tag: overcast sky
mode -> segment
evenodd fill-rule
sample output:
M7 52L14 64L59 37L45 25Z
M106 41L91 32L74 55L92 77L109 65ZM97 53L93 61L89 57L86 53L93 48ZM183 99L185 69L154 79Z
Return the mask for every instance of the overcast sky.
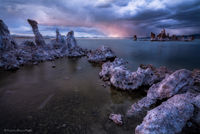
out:
M0 0L0 19L3 19L8 26L12 34L32 34L31 29L26 20L29 18L34 19L38 21L40 30L43 35L55 35L55 29L59 28L62 34L66 34L70 30L74 30L76 36L92 37L95 36L102 37L106 36L111 37L116 37L131 36L135 34L142 36L149 36L151 32L158 33L162 28L166 28L167 32L171 34L180 34L178 35L187 34L200 33L200 0Z

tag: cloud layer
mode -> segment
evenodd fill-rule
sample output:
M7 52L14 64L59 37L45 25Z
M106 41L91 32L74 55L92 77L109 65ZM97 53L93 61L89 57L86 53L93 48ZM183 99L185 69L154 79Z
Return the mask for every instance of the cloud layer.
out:
M63 34L70 30L74 30L77 36L93 37L94 36L101 37L108 36L112 37L127 36L131 36L134 34L141 36L148 36L151 31L157 33L162 28L166 28L169 33L174 34L185 34L200 33L200 1L198 0L126 0L69 0L71 1L65 0L0 0L0 18L4 20L9 27L11 32L15 34L32 34L30 26L27 24L26 19L31 18L37 20L39 23L41 32L46 35L55 35L55 29L59 28Z

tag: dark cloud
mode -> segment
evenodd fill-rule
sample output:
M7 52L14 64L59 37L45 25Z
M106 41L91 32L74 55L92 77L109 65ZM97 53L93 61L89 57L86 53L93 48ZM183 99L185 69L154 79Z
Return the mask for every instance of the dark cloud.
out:
M35 19L39 22L41 30L44 34L50 34L50 30L52 35L57 26L63 33L73 29L75 31L78 33L87 35L102 36L132 36L133 34L137 34L143 36L148 35L151 31L156 32L160 31L160 29L164 27L168 30L173 33L180 34L186 32L185 34L195 33L199 32L200 26L200 0L177 0L173 1L167 0L98 0L94 1L88 0L71 0L69 1L63 0L0 0L0 18L2 18L10 28L11 32L16 33L31 33L30 26L27 24L26 19L29 18Z

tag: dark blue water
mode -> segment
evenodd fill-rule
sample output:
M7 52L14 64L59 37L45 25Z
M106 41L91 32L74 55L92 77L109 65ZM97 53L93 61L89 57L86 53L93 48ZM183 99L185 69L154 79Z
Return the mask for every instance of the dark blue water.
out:
M111 47L114 52L116 52L117 56L126 59L129 63L130 67L134 70L141 64L152 64L156 66L165 66L172 69L176 69L185 68L189 69L200 68L200 40L196 40L192 42L173 41L167 42L161 42L139 41L133 41L129 39L113 39L103 40L95 39L91 40L87 39L82 39L78 41L79 43L82 47L91 48L96 48L102 46L100 45L105 45Z
M0 72L0 133L4 133L4 129L22 129L20 130L28 129L35 133L52 134L50 133L80 134L114 134L133 134L136 126L141 123L142 118L138 117L131 120L125 126L117 126L108 119L109 113L119 113L124 114L131 104L142 98L146 93L136 91L131 93L122 92L112 88L102 86L103 82L99 79L98 74L100 72L101 68L88 63L86 57L78 59L71 59L65 58L50 62L45 62L35 66L27 66L23 67L15 73L11 72ZM200 41L198 40L191 42L162 42L134 41L127 39L78 39L78 43L81 47L94 49L104 45L111 47L118 57L123 58L129 62L129 68L135 71L140 64L152 64L158 67L161 66L166 66L172 69L186 68L191 70L195 68L200 68ZM56 66L56 68L52 68L52 64Z

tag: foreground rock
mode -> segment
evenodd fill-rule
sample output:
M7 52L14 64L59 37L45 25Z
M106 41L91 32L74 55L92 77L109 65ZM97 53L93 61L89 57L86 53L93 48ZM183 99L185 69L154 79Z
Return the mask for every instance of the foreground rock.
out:
M115 87L124 90L133 90L137 89L142 86L150 86L155 83L160 81L166 77L170 72L166 68L162 67L157 69L151 65L141 65L136 72L132 72L127 69L124 61L118 59L113 62L104 63L102 66L102 70L99 75L104 80L110 80L110 83Z
M186 94L182 94L176 95L165 102L164 102L159 106L155 108L148 112L141 125L138 125L135 130L135 133L138 134L145 134L149 133L160 134L173 134L181 132L183 127L185 126L187 122L193 115L194 110L194 106L192 105L191 101L194 96L193 94L187 93Z
M192 121L197 124L198 127L200 127L200 93L199 95L195 97L192 101L192 102L195 107L194 115L193 116Z
M127 62L120 58L114 58L116 59L112 62L109 61L105 63L102 65L102 69L100 73L99 74L100 78L105 81L109 81L111 77L115 72L117 70L127 70L126 63L127 65Z
M102 47L92 51L88 52L87 57L88 57L88 61L94 63L100 63L110 60L114 60L116 56L115 55L113 51L109 48L104 46L102 46Z
M186 92L191 85L193 85L193 83L192 72L188 70L184 69L183 69L175 72L161 81L160 83L155 84L151 86L147 93L147 97L145 97L136 103L134 103L128 111L127 114L129 116L137 115L140 112L148 109L159 100L161 100L169 98L178 93L182 93Z

